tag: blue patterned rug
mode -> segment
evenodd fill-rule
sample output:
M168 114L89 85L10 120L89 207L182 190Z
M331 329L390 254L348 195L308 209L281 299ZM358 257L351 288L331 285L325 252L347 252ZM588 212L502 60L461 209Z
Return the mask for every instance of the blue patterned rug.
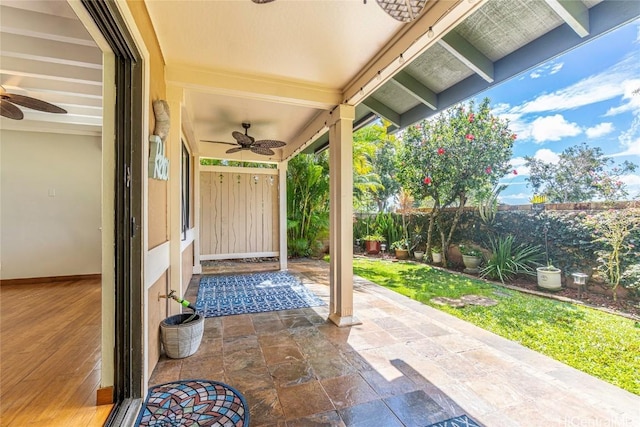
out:
M453 418L442 421L432 424L426 427L482 427L482 425L470 418L466 415L461 415Z
M136 426L144 427L149 426L165 427L172 426L207 426L230 427L247 427L249 423L249 413L245 399L240 393L233 388L225 384L213 381L203 380L184 380L158 385L150 388L147 397L136 422Z
M196 304L197 311L209 317L294 309L325 305L323 301L306 288L297 278L286 272L270 272L239 275L211 276L201 277Z

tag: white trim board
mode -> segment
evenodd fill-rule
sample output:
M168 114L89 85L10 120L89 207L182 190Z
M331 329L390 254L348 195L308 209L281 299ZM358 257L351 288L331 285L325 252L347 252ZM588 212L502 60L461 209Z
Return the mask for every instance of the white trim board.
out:
M145 255L145 273L144 277L145 281L145 289L147 290L156 283L163 273L167 271L170 265L170 242L166 241L160 245L148 251Z
M185 251L194 240L195 238L195 228L191 228L187 230L186 234L186 238L185 240L181 240L181 253ZM182 237L182 232L181 235Z
M237 259L252 258L273 257L277 257L281 254L275 251L273 252L266 252L244 253L235 253L221 254L205 255L201 255L201 260L214 260Z

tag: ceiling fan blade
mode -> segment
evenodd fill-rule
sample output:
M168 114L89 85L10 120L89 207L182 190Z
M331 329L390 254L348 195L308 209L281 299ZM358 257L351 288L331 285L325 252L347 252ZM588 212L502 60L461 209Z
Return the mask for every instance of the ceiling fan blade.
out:
M210 140L199 140L202 142L214 143L230 145L235 146L239 145L236 143L232 143L220 141Z
M253 146L249 149L251 149L251 151L257 154L264 155L268 155L270 156L275 154L274 151L269 148L262 147L258 146Z
M242 133L237 131L232 131L232 136L237 140L240 145L247 146L251 145L254 142L252 138Z
M259 140L254 143L254 146L262 147L267 148L279 148L285 146L286 144L285 142L276 140Z
M64 109L55 105L32 97L15 94L7 93L6 92L1 95L1 97L7 99L12 103L15 104L32 109L45 112L51 113L55 113L64 114L68 112Z
M7 100L3 99L0 99L0 115L14 120L23 120L24 116L23 112L17 107L12 104Z
M230 154L235 153L241 151L246 148L240 147L235 147L237 148L232 148L226 151L227 154Z

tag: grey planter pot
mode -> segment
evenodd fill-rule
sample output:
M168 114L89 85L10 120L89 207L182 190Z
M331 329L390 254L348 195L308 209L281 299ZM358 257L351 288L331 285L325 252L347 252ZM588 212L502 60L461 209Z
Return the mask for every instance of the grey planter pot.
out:
M188 357L195 353L198 349L202 339L204 328L204 317L198 314L193 320L187 323L181 323L191 316L190 312L171 316L163 320L160 325L161 335L161 340L168 357L176 359Z

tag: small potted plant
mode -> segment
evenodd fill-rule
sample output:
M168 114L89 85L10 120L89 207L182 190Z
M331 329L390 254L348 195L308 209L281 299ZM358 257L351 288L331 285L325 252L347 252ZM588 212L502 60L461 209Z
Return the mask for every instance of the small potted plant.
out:
M548 265L536 268L537 276L537 281L538 287L548 290L555 291L562 289L561 276L561 269L554 267L549 257L548 242L547 234L548 230L548 225L545 225L544 229L545 249L545 255L547 264Z
M432 246L431 251L432 255L432 259L433 263L441 263L442 261L442 257L441 248L436 246Z
M538 287L548 290L555 291L560 290L562 286L561 281L561 269L554 267L550 262L547 266L537 267L537 281Z
M395 250L395 255L397 259L401 260L405 260L409 258L409 244L408 239L404 238L392 243L391 248Z
M412 245L409 251L413 252L414 258L418 261L422 261L424 257L425 253L424 234L421 226L415 226L414 230L412 234Z
M378 234L370 234L372 235L367 235L362 238L365 240L365 252L368 254L374 254L374 255L379 253L381 249L381 243L385 241L385 239L382 235Z
M459 249L462 255L463 261L466 268L464 270L465 273L475 274L479 273L479 266L482 260L482 252L478 249L468 245L460 244Z

